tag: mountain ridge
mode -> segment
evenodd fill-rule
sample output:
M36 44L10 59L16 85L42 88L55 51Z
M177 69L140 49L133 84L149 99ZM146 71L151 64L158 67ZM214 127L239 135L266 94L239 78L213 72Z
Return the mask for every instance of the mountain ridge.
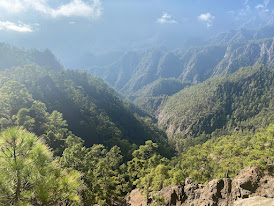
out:
M49 49L41 50L33 49L27 50L23 48L18 48L4 43L0 43L0 59L4 60L0 62L0 71L11 68L12 67L20 66L24 66L28 64L36 64L42 67L45 67L50 70L56 71L60 71L64 69L60 62L57 59Z
M241 29L228 33L220 34L209 40L208 45L182 50L169 51L158 49L151 49L143 53L137 52L130 52L122 57L113 64L105 67L101 67L86 69L87 72L106 81L125 96L133 100L135 92L141 93L146 86L151 84L160 79L164 79L175 78L183 83L188 82L195 83L202 82L214 76L223 76L237 71L239 67L246 66L252 66L259 63L272 68L274 67L273 53L274 41L273 34L274 26L267 26L257 30L251 30Z

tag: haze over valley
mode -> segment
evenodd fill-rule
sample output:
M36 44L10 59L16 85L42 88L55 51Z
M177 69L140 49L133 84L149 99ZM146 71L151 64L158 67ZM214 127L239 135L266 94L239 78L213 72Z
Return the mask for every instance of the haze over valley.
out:
M153 206L157 205L196 206L211 205L222 206L273 205L274 199L274 0L234 0L230 1L208 0L181 1L148 0L114 0L0 0L0 205L52 205Z

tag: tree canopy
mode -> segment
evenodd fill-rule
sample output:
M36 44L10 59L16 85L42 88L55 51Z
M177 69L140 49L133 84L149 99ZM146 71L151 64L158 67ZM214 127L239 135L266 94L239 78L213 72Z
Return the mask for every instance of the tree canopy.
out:
M80 196L81 178L80 173L75 170L62 169L59 164L58 161L53 158L53 154L43 140L21 128L15 127L7 129L0 134L0 194L0 202L4 205L55 205L61 202L77 205L81 202Z

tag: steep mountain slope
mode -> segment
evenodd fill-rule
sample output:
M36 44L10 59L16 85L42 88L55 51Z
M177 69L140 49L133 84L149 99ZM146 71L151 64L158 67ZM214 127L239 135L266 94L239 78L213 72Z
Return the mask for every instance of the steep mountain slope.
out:
M137 92L129 96L130 99L134 99L134 103L145 109L150 112L154 113L163 102L170 96L178 92L187 86L191 84L189 83L180 83L182 82L173 78L169 78L167 79L159 79L137 91Z
M118 60L109 66L103 68L101 67L95 67L87 71L93 71L92 74L93 75L97 77L100 77L118 89L122 89L127 82L134 73L139 62L141 57L141 55L135 52L129 52L123 56Z
M153 146L153 152L157 152L158 156L153 160L155 165L158 157L164 159L172 155L165 133L156 126L151 118L141 111L130 103L122 100L115 91L102 81L83 72L66 70L57 71L53 68L42 67L35 64L28 64L23 67L17 66L0 71L0 145L2 154L0 159L3 171L9 171L0 176L0 183L5 186L1 187L0 192L2 196L1 201L4 205L15 204L10 200L14 195L14 189L18 184L25 183L20 189L23 198L18 198L20 202L27 201L37 204L43 203L56 205L63 201L70 205L69 199L72 199L81 205L107 204L112 205L123 198L133 187L133 180L129 173L127 163L134 157L133 153L140 144L146 143L145 150L149 145ZM24 59L25 52L15 54L20 59ZM42 146L35 147L35 141L44 142ZM8 140L5 136L6 131L10 132ZM38 166L32 171L34 162ZM49 169L57 166L61 170ZM152 152L145 152L145 158ZM45 201L41 201L36 196L42 197ZM35 191L42 191L37 196ZM52 203L53 195L56 202ZM10 188L9 182L14 182ZM152 143L151 139L159 144ZM33 140L28 139L29 134ZM49 187L49 181L53 188Z
M168 51L161 49L151 49L144 53L131 52L125 55L113 64L105 67L89 69L86 71L97 77L101 78L113 86L123 94L133 100L137 97L143 96L147 98L146 91L148 87L154 87L156 83L160 83L159 79L165 79L174 78L184 83L186 82L195 83L202 82L214 76L222 76L233 73L243 66L251 66L258 63L266 65L270 68L274 68L274 40L273 36L274 26L266 26L256 30L240 29L226 33L222 33L215 36L210 39L207 46L195 47L185 50ZM151 95L152 98L157 96ZM162 94L165 92L159 92Z
M177 138L196 137L204 133L209 134L218 129L232 130L236 127L257 128L263 125L273 122L274 114L274 70L261 66L245 67L233 74L227 77L218 78L214 78L199 84L184 89L178 93L172 96L160 107L158 115L159 124L166 130L170 137L177 133ZM253 121L254 119L259 121Z
M175 78L181 81L188 81L188 80L196 82L202 81L210 77L213 72L208 69L213 69L212 65L216 66L225 54L226 48L218 46L206 47L189 49L188 51L182 52L169 52L158 49L151 49L146 52L142 53L140 58L134 58L138 55L131 52L132 53L126 55L114 64L104 68L91 69L87 71L93 75L101 78L112 85L124 94L132 94L157 80L163 78Z
M35 50L25 50L16 48L5 44L0 44L0 56L1 60L0 71L0 129L15 125L22 125L39 135L44 134L47 130L44 129L48 118L52 113L59 115L60 123L62 125L74 134L85 140L85 145L90 146L95 143L118 144L121 139L138 144L144 143L147 139L154 139L154 141L166 142L166 135L156 127L148 115L130 103L122 100L113 89L108 86L101 80L79 71L64 70L57 60L48 49L43 52ZM42 111L43 115L37 119L35 117L38 111L33 108L38 108ZM65 133L61 139L62 139L69 133Z
M136 93L132 95L133 97L131 98L136 98L140 97L140 98L144 97L159 96L164 95L168 95L170 96L176 93L181 90L188 85L190 84L186 83L182 83L174 78L165 78L163 79L159 79L150 84L146 86L141 90L137 91Z
M246 44L239 46L228 46L224 57L214 69L213 75L211 76L230 74L234 72L240 67L245 66L249 66L257 64L263 64L271 68L274 68L274 38L270 38L270 39L251 41Z
M7 70L1 73L1 87L5 87L9 84L19 84L33 99L44 103L50 113L55 110L62 113L64 118L68 124L68 129L78 136L83 138L88 146L97 143L102 143L114 138L125 139L140 144L146 140L154 137L158 140L161 135L166 136L164 134L156 135L160 131L154 130L143 122L140 117L136 116L130 111L130 105L125 103L116 95L114 91L110 88L101 80L92 77L82 72L61 70L61 72L55 72L33 65L29 65L22 68L19 67ZM16 108L8 118L10 119L20 110Z
M40 66L45 67L51 70L58 71L60 71L63 67L57 60L55 56L51 53L51 51L47 49L43 51L39 51L34 49L30 50L21 49L2 43L0 43L0 60L1 58L0 67L0 71L9 68L17 66L23 66L27 64L36 64Z

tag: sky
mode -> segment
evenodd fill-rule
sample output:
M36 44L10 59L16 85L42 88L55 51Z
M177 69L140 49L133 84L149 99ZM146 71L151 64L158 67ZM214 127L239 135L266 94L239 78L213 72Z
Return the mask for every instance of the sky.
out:
M247 22L252 18L263 18L274 14L274 0L0 0L0 37L1 41L18 47L44 49L49 48L65 66L69 66L78 61L84 56L95 55L102 55L113 52L145 49L153 47L164 47L168 49L183 48L192 45L198 44L216 33L227 31L237 28Z

